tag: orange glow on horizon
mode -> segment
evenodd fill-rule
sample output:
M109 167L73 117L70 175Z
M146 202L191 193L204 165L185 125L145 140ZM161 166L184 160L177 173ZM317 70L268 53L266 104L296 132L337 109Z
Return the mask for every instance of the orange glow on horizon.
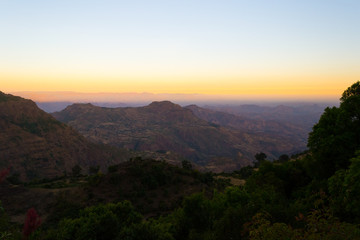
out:
M354 76L270 76L245 76L231 77L227 76L223 77L217 76L180 76L138 77L90 76L74 75L73 77L65 75L31 74L1 74L0 79L7 79L2 82L0 91L9 92L34 91L68 91L88 93L93 93L106 92L110 93L119 92L147 92L157 94L165 93L174 94L197 94L220 95L253 95L270 97L274 96L288 98L295 98L312 96L312 98L337 98L349 86L357 80Z

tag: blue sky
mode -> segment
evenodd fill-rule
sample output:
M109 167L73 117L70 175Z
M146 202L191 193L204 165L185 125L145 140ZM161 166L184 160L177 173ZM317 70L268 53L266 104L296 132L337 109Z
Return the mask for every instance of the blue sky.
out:
M0 77L6 81L3 85L7 91L24 90L63 90L106 91L193 92L211 94L261 93L268 90L277 95L286 91L296 95L297 89L303 94L313 94L320 90L321 85L326 90L321 94L336 94L355 81L359 80L360 66L360 1L194 1L26 1L0 1L0 28L1 32L0 45Z

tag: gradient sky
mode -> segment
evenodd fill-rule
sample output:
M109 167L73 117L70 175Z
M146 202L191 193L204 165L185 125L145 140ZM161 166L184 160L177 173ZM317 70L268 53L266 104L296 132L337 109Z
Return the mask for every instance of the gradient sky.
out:
M240 95L245 94L254 94L308 96L340 96L341 92L360 78L360 1L338 0L286 0L282 1L260 0L215 1L209 0L118 1L34 0L0 0L0 91L8 92L25 91L127 92L179 93L224 94Z

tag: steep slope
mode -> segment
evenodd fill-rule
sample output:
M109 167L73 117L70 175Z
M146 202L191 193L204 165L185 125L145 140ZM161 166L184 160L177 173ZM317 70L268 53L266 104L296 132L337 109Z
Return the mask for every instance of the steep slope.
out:
M36 178L50 178L64 174L65 172L70 173L72 168L77 164L87 171L89 167L99 165L102 167L127 159L128 151L115 149L110 147L102 146L91 143L74 130L38 108L34 102L0 92L0 168L11 167L12 174L20 174L21 180L28 180Z
M107 143L113 145L138 150L161 151L172 151L181 154L187 158L214 171L223 170L232 170L248 164L252 162L254 154L260 151L265 151L272 158L281 153L287 153L294 151L295 147L287 142L279 143L270 137L262 134L259 135L238 130L225 128L215 124L210 123L195 116L192 111L167 101L162 102L154 102L147 106L135 108L103 108L94 106L90 104L75 104L66 108L65 110L53 114L57 119L72 126L89 139L95 142Z

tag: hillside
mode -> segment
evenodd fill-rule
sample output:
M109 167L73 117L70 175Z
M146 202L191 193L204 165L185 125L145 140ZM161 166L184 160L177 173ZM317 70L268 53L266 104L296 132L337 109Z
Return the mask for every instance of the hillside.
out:
M198 118L191 110L167 101L162 102L154 102L147 106L134 108L111 108L97 107L91 104L74 104L59 112L53 113L54 117L63 122L68 124L76 129L86 137L94 142L103 143L135 150L145 150L162 152L171 151L180 154L198 164L205 166L208 170L219 171L226 171L233 170L251 163L256 152L265 151L269 156L274 158L283 153L291 153L300 149L285 138L281 141L272 135L260 134L253 132L226 128Z
M228 184L227 182L215 180L211 175L201 173L197 171L183 169L161 161L157 161L150 159L138 159L111 166L110 171L105 174L99 173L89 176L67 177L45 181L33 182L23 186L15 186L5 182L0 184L0 194L2 203L13 221L22 223L27 209L34 207L37 209L45 224L52 224L68 214L72 216L76 216L79 210L85 207L99 204L100 203L108 203L129 200L135 205L136 209L147 216L152 216L166 213L174 209L179 206L184 198L194 193L204 191L211 196L212 190L215 186L222 188Z
M308 130L294 124L292 124L289 122L281 122L273 120L257 119L251 119L251 118L219 111L199 107L195 105L190 105L186 107L186 108L191 110L196 116L202 119L212 123L231 128L240 130L244 132L268 135L277 140L280 144L285 141L297 146L298 150L302 150L306 148L306 144L308 135Z
M11 174L23 180L29 180L37 178L49 178L62 175L66 173L71 173L72 169L75 165L80 165L84 171L88 171L89 167L98 165L104 168L110 164L118 163L128 159L130 155L129 151L116 149L112 147L97 145L88 141L76 131L64 124L58 121L53 117L38 108L34 102L25 99L0 92L0 168L11 167Z

